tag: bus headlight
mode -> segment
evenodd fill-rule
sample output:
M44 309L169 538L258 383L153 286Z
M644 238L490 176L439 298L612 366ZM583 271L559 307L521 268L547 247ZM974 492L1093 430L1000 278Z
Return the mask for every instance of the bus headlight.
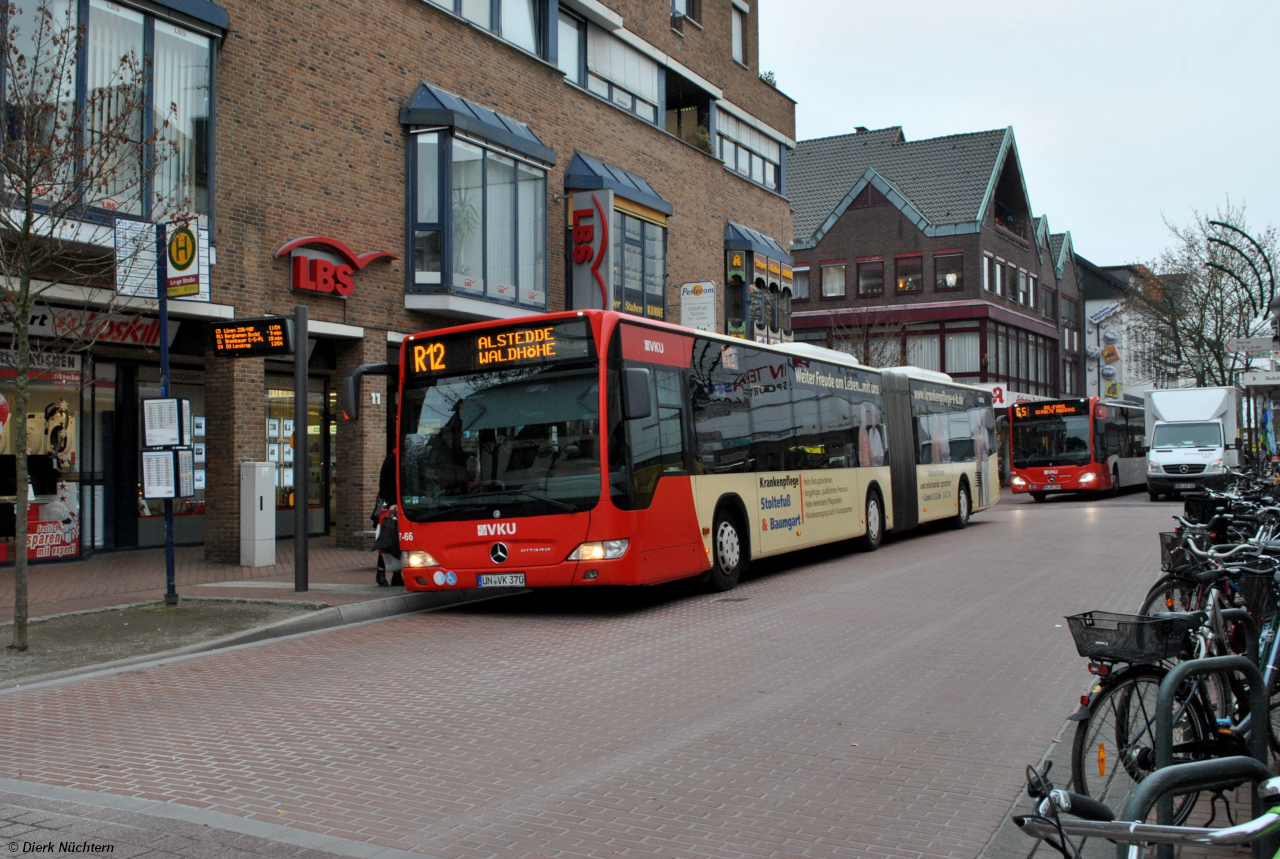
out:
M1028 484L1027 480L1020 476L1016 475L1011 478L1011 485L1016 488L1025 488Z
M407 553L407 566L415 568L440 566L439 564L429 552L416 550Z
M1096 473L1090 472L1079 475L1079 484L1083 486L1086 485L1090 485L1097 481L1098 477Z
M583 543L568 556L567 560L584 561L593 561L618 559L624 556L629 544L629 540L622 539Z

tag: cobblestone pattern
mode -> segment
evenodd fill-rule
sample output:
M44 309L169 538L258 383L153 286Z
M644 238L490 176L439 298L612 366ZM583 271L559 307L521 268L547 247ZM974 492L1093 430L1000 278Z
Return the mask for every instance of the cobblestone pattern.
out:
M764 566L727 601L678 587L607 593L547 593L454 612L414 616L104 677L0 695L0 776L179 803L391 847L457 857L765 856L973 857L983 849L1021 787L1024 764L1037 761L1088 680L1061 617L1084 609L1131 609L1158 574L1156 532L1172 509L1129 498L1093 504L1004 502L961 533L930 529L866 555L821 550Z

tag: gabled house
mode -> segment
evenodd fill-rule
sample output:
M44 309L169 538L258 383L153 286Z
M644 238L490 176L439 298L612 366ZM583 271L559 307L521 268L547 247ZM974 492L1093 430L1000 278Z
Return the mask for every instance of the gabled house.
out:
M1007 397L1081 394L1080 351L1081 304L1069 233L1052 234L1046 217L1034 217L1012 128L908 142L900 126L800 142L789 161L788 186L794 220L795 291L793 301L794 339L822 342L880 364L905 363L945 371L959 380L994 387Z

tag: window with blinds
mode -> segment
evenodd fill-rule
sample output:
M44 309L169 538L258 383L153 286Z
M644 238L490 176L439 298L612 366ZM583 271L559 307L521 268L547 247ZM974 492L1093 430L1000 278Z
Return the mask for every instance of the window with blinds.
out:
M726 167L739 173L753 181L775 190L779 189L781 174L781 144L724 110L719 110L717 114L716 124L719 137L720 155Z
M589 25L587 35L587 51L588 89L620 106L652 122L656 122L660 81L659 66L655 61L598 27Z

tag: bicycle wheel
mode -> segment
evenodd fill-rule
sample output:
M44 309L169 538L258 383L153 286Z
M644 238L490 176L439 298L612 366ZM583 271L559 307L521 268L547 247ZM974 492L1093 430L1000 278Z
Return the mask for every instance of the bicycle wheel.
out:
M1156 666L1141 666L1125 670L1114 678L1096 701L1088 718L1077 724L1072 751L1072 779L1076 791L1104 802L1117 811L1121 810L1140 781L1153 771L1155 760L1155 715L1161 680L1166 672ZM1209 734L1208 720L1197 697L1190 698L1174 709L1174 764L1204 757L1202 746ZM1182 823L1194 807L1198 793L1175 795L1175 823Z
M1188 611L1202 608L1203 599L1201 586L1195 583L1174 575L1166 575L1157 581L1149 591L1138 614L1146 616L1164 612Z

